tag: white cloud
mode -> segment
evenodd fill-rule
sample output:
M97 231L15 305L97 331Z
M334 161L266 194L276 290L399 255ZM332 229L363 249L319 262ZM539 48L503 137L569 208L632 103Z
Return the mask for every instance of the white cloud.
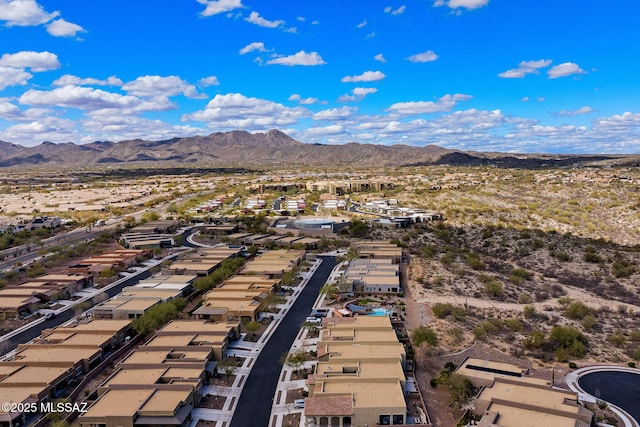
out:
M385 7L384 12L393 15L399 15L404 13L406 9L406 5L402 5L396 9L394 9L390 6Z
M465 101L473 98L469 95L461 94L456 94L452 95L448 94L440 98L437 102L429 101L400 102L391 105L387 110L391 113L402 115L415 115L449 111L454 108L458 101Z
M318 112L313 115L313 120L339 121L343 121L348 119L352 117L357 113L358 109L357 107L353 107L343 106L344 107L335 108L324 110Z
M306 20L306 18L301 16L299 16L298 15L297 20L301 22L305 22Z
M53 106L79 108L83 110L87 110L107 108L114 108L133 107L141 103L138 98L131 96L125 96L96 89L69 85L49 91L42 91L31 89L20 96L19 100L20 104L43 106Z
M376 35L375 30L374 32L368 33L365 37L365 39L374 38Z
M199 3L206 6L205 10L200 13L201 16L210 16L230 11L239 8L243 7L241 0L195 0Z
M584 106L576 110L562 110L558 112L558 116L569 117L571 117L590 113L594 111L592 107L586 106Z
M443 6L447 6L452 9L464 8L467 9L474 9L482 7L488 4L490 0L435 0L434 5L435 7Z
M260 16L259 12L254 11L244 20L246 21L262 27L271 28L277 28L283 26L286 22L283 20L278 20L270 21Z
M44 117L28 123L23 123L11 126L3 131L0 131L0 139L29 146L34 146L45 141L50 141L58 143L67 142L78 138L75 121L56 117Z
M122 89L133 95L143 97L174 96L181 93L190 98L202 98L207 96L198 93L194 85L188 83L177 76L169 76L165 77L154 75L140 76L136 80L123 84Z
M360 29L361 28L365 27L368 23L366 19L366 17L361 23L357 24L357 26L356 27Z
M538 97L535 99L539 102L544 102L546 99L543 97Z
M382 63L386 63L387 62L382 53L380 53L376 55L375 54L374 59L377 61Z
M28 80L32 78L32 74L23 70L10 67L6 67L0 66L0 90L3 90L7 87L19 85L27 85Z
M75 37L78 32L86 32L86 30L80 26L76 24L67 21L63 19L57 19L46 26L48 33L53 36L60 37Z
M198 81L198 85L201 87L217 86L220 84L217 77L215 76L209 76L204 78L203 78Z
M120 86L123 84L122 80L115 76L111 76L104 80L97 79L93 78L82 78L72 75L66 74L55 80L52 84L55 86L78 85L78 86L87 85L110 86Z
M521 101L522 102L527 102L531 99L527 96L526 96L522 98Z
M544 60L526 61L520 62L517 69L511 69L497 75L502 78L524 78L528 74L539 74L539 69L549 66L553 62L550 60Z
M300 107L288 108L281 104L267 100L245 96L239 93L217 95L209 102L204 110L182 116L182 121L200 121L207 122L210 128L265 129L275 126L280 126L294 124L301 118L311 115L307 109Z
M255 51L266 52L267 50L263 42L253 42L240 49L238 54L242 55Z
M417 63L421 63L430 62L434 61L438 59L438 55L433 52L434 51L429 50L428 51L410 56L406 59L412 62Z
M347 102L360 101L365 97L370 94L376 93L378 90L377 88L373 88L355 87L351 92L351 94L347 94L343 95L338 98L338 102Z
M550 79L554 79L556 78L579 74L586 74L586 71L580 68L577 64L570 62L566 62L553 67L547 72Z
M310 135L334 135L343 133L344 129L342 125L337 125L330 125L323 127L315 127L306 129L304 133Z
M312 52L308 53L302 50L292 55L285 56L272 59L266 62L266 64L270 65L274 64L278 65L295 66L313 66L327 64L317 52Z
M59 16L59 12L48 13L34 0L0 0L0 21L6 21L6 26L36 26L46 23Z
M298 94L293 94L287 99L290 101L295 101L303 105L311 105L317 103L320 99L311 97L303 98Z
M0 66L16 68L29 68L34 72L40 72L57 69L61 66L59 61L57 55L46 51L42 52L28 51L22 51L14 54L3 54L0 58Z
M21 116L21 112L19 108L14 104L5 99L0 98L0 118L8 120L18 120Z
M379 81L385 78L385 74L380 71L365 71L360 75L350 76L346 76L341 79L342 82L364 82Z

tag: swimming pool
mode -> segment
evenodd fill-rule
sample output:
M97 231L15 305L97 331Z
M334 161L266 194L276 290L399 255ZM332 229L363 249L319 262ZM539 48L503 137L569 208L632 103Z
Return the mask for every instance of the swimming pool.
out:
M372 308L364 306L360 306L355 304L347 304L346 308L352 312L353 314L357 314L371 316L390 316L394 313L392 310L379 307L377 308Z
M367 313L367 315L372 316L389 316L393 314L394 313L390 310L382 308L375 308L369 313Z

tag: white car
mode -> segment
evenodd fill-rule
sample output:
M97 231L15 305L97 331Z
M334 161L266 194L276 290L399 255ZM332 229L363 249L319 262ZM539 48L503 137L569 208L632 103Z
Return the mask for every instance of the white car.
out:
M297 409L301 409L305 407L305 400L303 399L298 399L294 400L294 408Z

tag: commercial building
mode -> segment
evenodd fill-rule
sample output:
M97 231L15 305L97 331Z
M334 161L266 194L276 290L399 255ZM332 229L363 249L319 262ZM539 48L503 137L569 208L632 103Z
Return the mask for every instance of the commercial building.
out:
M305 401L304 413L309 427L324 426L344 427L370 425L405 425L407 409L405 394L406 379L404 373L406 354L403 345L399 343L388 316L357 316L352 318L328 318L323 321L323 329L318 348L318 364L315 375L310 376L307 382L309 389L309 396Z

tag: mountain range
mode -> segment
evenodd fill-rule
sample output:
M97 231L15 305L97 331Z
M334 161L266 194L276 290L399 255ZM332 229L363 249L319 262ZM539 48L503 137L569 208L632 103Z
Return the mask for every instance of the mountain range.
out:
M204 136L177 138L160 141L150 141L138 139L117 142L101 141L80 145L69 142L58 144L46 142L34 147L26 147L0 140L0 168L17 167L37 168L44 167L82 167L102 165L139 166L146 164L150 167L183 165L234 166L252 167L286 165L333 166L345 165L366 167L385 166L417 166L441 164L460 165L494 165L498 167L514 167L533 168L551 166L564 166L585 162L598 162L624 159L632 160L623 156L609 155L587 156L535 154L519 155L496 153L467 152L448 149L432 145L421 147L405 145L384 145L352 143L341 145L308 144L296 140L276 129L263 133L251 133L244 131L219 132Z

